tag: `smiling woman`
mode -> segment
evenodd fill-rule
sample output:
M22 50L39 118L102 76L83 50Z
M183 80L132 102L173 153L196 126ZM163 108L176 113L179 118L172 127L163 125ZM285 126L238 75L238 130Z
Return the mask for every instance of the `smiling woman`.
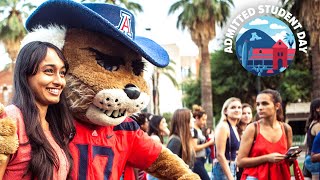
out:
M46 180L51 178L56 179L67 179L72 168L72 160L68 146L74 130L71 116L69 114L63 90L66 84L65 75L68 68L68 64L61 52L57 47L49 43L35 41L27 44L20 50L17 60L14 75L14 89L13 105L6 107L4 116L12 117L16 122L18 127L19 147L16 154L8 158L7 162L0 165L0 179L33 179Z
M46 107L51 104L55 104L59 102L62 91L66 84L65 76L66 72L66 68L63 61L59 57L55 50L51 48L47 48L47 53L44 59L40 63L37 69L34 70L33 75L28 77L28 82L32 91L35 96L36 102L38 108L41 106Z
M224 102L221 112L221 118L215 132L215 137L216 145L215 143L216 153L216 159L214 160L214 164L212 170L214 179L232 179L230 180L236 179L236 163L235 165L236 154L239 148L240 138L237 130L236 129L236 125L240 120L242 116L242 107L241 100L235 97L231 97Z

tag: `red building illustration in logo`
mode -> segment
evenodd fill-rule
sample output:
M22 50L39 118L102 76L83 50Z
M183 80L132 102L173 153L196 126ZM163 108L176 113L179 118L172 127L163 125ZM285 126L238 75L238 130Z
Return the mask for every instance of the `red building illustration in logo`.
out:
M288 61L293 59L295 53L295 49L288 49L288 47L282 40L278 40L272 47L273 48L253 48L252 51L252 56L247 60L259 61L259 60L263 61L268 60L272 60L272 69L270 69L266 72L269 73L273 73L273 70L277 70L282 67L287 68L288 66Z

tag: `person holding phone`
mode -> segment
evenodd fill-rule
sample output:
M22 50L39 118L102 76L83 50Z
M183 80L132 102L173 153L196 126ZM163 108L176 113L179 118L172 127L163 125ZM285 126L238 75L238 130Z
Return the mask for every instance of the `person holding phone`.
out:
M257 112L260 119L256 122L249 124L245 130L241 141L237 161L237 165L244 168L244 170L241 179L244 180L270 179L275 180L291 180L290 169L290 160L285 159L287 150L292 146L292 130L290 126L283 122L282 100L279 92L271 89L266 89L258 94L256 101Z
M293 146L295 147L290 147L286 154L286 158L285 156L286 159L292 158L300 156L298 155L302 152L302 148L301 150L298 146Z

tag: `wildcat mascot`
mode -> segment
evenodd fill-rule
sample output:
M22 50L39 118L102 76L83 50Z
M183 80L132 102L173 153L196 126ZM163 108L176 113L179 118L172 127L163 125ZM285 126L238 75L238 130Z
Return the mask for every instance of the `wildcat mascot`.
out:
M68 0L50 0L39 6L26 21L26 27L29 32L22 42L22 46L32 41L46 41L54 44L62 50L70 66L67 78L67 86L65 90L67 95L68 105L75 120L76 132L74 138L70 144L70 149L74 160L73 179L94 180L104 179L119 180L123 173L126 165L143 169L149 173L161 179L184 179L195 180L200 178L189 169L182 160L158 143L150 139L128 115L141 110L147 106L150 94L146 82L143 77L145 63L142 58L159 67L165 67L169 62L168 54L164 49L150 39L135 35L135 20L133 14L127 10L114 5L99 3L79 3ZM2 154L14 154L17 147L15 128L7 118L0 121L0 154L0 160L7 158Z

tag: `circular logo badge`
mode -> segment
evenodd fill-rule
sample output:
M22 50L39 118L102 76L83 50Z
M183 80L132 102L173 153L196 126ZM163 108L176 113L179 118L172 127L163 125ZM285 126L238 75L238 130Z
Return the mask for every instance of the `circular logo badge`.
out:
M278 19L270 16L261 16L253 19L247 23L243 25L236 38L236 54L241 65L248 71L256 75L261 76L271 76L276 75L284 71L290 64L293 61L296 50L296 46L295 37L291 30L285 23Z

